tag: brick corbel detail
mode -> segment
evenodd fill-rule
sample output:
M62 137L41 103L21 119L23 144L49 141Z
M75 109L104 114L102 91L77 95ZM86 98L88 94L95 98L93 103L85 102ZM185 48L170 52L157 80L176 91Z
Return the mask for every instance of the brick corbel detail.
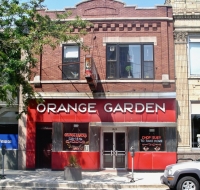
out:
M156 23L151 24L147 23L110 23L112 24L106 23L96 23L92 26L94 27L87 27L87 32L97 31L101 32L110 31L123 31L127 29L127 31L133 31L135 32L143 30L148 31L152 31L150 30L156 31L158 30L160 26ZM72 32L76 32L80 31L80 28L70 28L74 31Z

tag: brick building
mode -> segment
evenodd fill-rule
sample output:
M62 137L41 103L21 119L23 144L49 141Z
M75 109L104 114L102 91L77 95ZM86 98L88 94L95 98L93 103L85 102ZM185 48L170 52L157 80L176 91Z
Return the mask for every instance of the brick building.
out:
M166 4L170 4L173 8L174 26L175 52L176 81L177 105L177 124L178 144L178 148L177 153L179 158L181 157L188 158L199 159L199 147L198 136L200 137L200 96L200 83L199 85L200 69L199 63L200 55L200 0L172 0L170 1L166 1Z
M134 162L134 168L138 170L155 170L164 169L166 165L176 161L177 142L176 131L176 100L174 54L173 27L172 6L164 5L146 9L133 6L127 6L123 3L115 0L93 0L79 3L75 8L66 8L62 13L70 10L73 14L69 17L70 21L77 15L92 22L93 26L87 28L88 34L80 39L90 50L86 52L73 42L64 42L54 50L45 49L42 59L42 63L38 67L37 73L31 82L35 89L43 98L45 102L38 105L32 101L29 108L29 113L20 124L19 145L19 168L43 168L62 169L66 166L69 155L74 154L78 156L80 164L83 169L93 170L107 168L131 169L131 161L130 148L133 147L135 151ZM39 10L41 14L49 14L53 20L55 11L45 10ZM75 27L73 33L78 33L79 29Z

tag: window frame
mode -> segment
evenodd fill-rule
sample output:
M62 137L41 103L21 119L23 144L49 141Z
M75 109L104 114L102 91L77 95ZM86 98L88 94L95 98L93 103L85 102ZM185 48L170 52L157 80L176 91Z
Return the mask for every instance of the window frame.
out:
M155 64L154 47L154 43L107 43L106 46L106 79L111 80L151 80L155 79ZM120 52L120 46L124 46L122 45L127 45L129 46L134 45L132 46L136 45L140 46L140 54L141 64L140 73L141 77L135 78L134 77L130 78L125 77L121 77L120 66L121 68L119 61L120 63L120 55L119 50ZM152 76L154 77L145 78L144 75L145 69L144 71L145 66L145 62L146 64L148 61L145 61L144 54L144 46L147 45L151 45L152 47L152 61L149 61L150 62L152 62L153 69ZM115 46L116 48L116 61L113 60L113 63L116 62L116 73L114 77L110 77L109 72L109 68L108 51L108 47L110 47L111 46ZM112 62L111 59L110 62ZM127 62L128 64L128 61Z
M80 80L80 46L76 44L62 44L62 80ZM71 47L73 46L78 47L78 61L65 61L64 57L65 47L68 47L66 46ZM75 64L77 64L78 76L79 77L74 78L76 77L72 78L74 77L68 77L66 73L65 75L64 69L65 71L64 67L70 66Z
M193 78L199 78L200 76L200 70L198 74L193 74L191 73L192 71L191 56L192 58L190 50L191 44L198 43L199 43L199 51L200 49L200 35L191 35L189 36L188 37L188 66L189 70L188 73L189 71L188 76L189 76Z

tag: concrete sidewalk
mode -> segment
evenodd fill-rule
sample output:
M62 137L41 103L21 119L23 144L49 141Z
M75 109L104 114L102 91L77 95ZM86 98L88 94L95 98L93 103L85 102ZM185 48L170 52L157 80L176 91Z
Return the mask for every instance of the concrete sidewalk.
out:
M136 189L155 189L164 190L168 189L167 186L161 184L160 180L160 176L163 175L163 172L134 172L133 178L135 182L131 182L132 176L132 172L124 171L108 171L108 170L93 172L88 172L86 171L82 172L82 180L78 181L68 181L64 180L64 171L54 171L47 169L38 169L33 171L23 170L5 170L4 172L6 179L0 179L0 188L3 189L44 189L54 190L61 189L96 189L94 190L101 189Z

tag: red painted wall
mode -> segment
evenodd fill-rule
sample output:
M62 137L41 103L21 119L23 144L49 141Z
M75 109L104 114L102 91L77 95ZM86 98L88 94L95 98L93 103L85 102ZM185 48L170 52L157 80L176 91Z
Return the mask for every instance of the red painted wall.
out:
M177 157L177 153L175 152L136 152L134 158L134 169L137 170L164 170L166 166L167 165L176 163ZM132 158L130 153L129 151L128 158L128 169L132 169Z
M100 153L98 152L52 152L52 169L64 169L64 167L68 165L68 159L70 155L76 155L77 159L78 157L78 162L80 165L82 169L92 170L96 170L100 169Z
M145 99L144 100L136 99L121 100L121 99L116 100L106 99L98 100L45 100L45 105L48 103L54 103L58 106L63 103L65 106L69 103L70 105L84 103L86 104L91 103L96 103L96 113L91 113L85 112L85 113L70 111L70 113L60 112L62 113L46 113L48 112L40 113L36 111L37 105L34 101L29 105L29 112L27 120L27 147L26 145L27 160L26 165L27 169L35 168L35 144L36 122L176 122L175 105L175 99L161 99L157 100L153 99L149 100ZM176 159L176 153L162 152L156 153L158 152L137 152L134 158L134 165L135 169L148 169L153 170L160 169L164 169L167 164L175 163ZM99 152L52 152L52 169L63 169L67 164L67 159L70 154L77 154L80 159L80 164L83 169L95 170L100 168L100 157ZM125 103L133 103L131 104L140 103L156 103L161 106L164 102L166 110L164 114L160 109L157 113L146 113L145 111L141 113L135 113L135 110L133 108L133 113L126 112L126 113L119 112L113 113L109 113L105 112L103 106L107 103L111 103L115 107L119 103L121 106ZM128 168L131 169L131 158L129 154L128 161ZM162 159L162 162L159 161Z

